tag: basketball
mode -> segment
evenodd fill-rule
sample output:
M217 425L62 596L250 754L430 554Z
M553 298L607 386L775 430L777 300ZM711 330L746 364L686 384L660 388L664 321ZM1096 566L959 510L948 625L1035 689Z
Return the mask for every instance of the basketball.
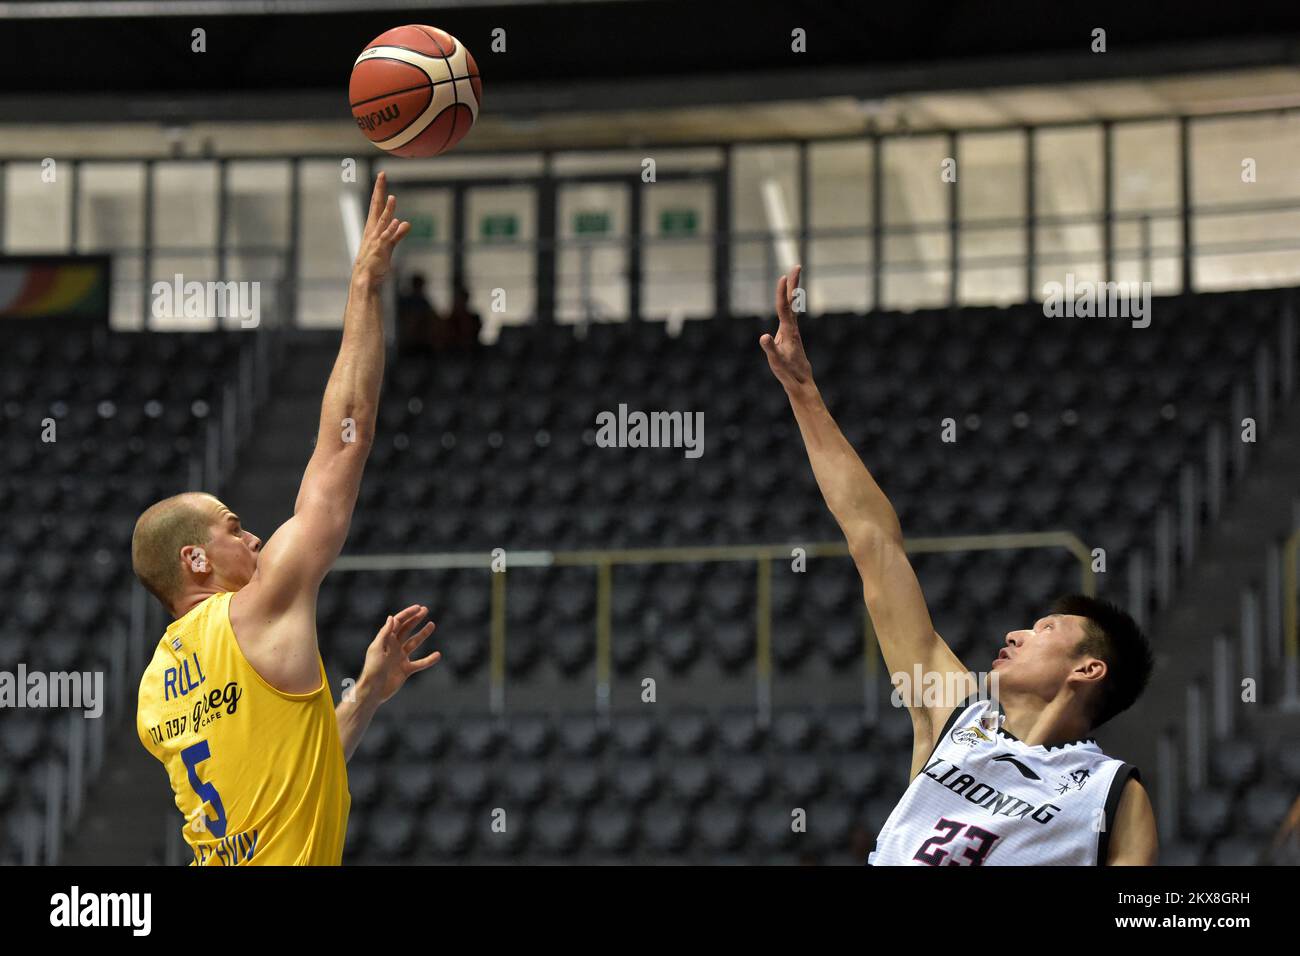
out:
M349 87L351 110L359 129L373 144L395 156L414 158L434 157L455 147L470 130L476 120L482 96L481 81L474 57L458 39L435 27L424 25L406 25L386 31L371 41L355 61Z

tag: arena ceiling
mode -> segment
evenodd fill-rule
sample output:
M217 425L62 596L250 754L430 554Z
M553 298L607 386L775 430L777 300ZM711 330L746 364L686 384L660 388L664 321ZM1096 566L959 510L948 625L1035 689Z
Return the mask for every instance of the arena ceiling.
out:
M881 131L921 131L1291 107L1300 104L1300 6L1266 6L1246 16L1228 4L1097 2L1080 11L1037 2L958 3L924 0L893 4L830 0L807 4L758 0L742 3L659 0L523 1L507 5L476 0L439 3L436 22L475 49L485 81L484 113L466 150L526 149L754 140ZM356 54L369 38L398 23L431 18L427 4L392 0L363 4L318 0L63 0L0 3L0 148L10 155L55 150L73 123L82 148L95 141L95 124L114 132L103 148L137 154L199 150L215 139L218 153L241 153L239 139L221 146L228 123L266 122L255 150L321 152L355 145L346 104L347 77ZM49 48L48 18L57 16L65 42ZM806 29L808 53L790 50L793 28ZM506 31L506 52L492 53L489 38L498 26ZM190 51L192 29L205 29L207 53ZM1092 30L1106 29L1106 53L1091 51ZM121 143L123 122L138 130L128 147Z

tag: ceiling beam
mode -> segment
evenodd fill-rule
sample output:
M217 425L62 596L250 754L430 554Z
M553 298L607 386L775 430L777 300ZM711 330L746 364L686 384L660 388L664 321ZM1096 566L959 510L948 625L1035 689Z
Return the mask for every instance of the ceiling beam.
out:
M30 2L0 2L0 19L46 19L138 18L214 16L351 14L358 12L357 0L30 0ZM438 7L443 9L546 5L572 5L576 3L641 2L645 0L508 0L440 0ZM429 0L381 0L368 8L372 12L430 9Z

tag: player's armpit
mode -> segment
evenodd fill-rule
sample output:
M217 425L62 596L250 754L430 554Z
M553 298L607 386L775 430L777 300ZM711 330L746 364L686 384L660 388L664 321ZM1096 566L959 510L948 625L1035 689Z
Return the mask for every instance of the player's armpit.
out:
M1155 817L1149 797L1145 789L1137 779L1129 779L1122 792L1119 804L1116 810L1110 837L1106 865L1119 866L1125 865L1148 866L1155 865L1158 857L1158 842Z
M347 532L347 522L336 513L307 508L280 526L260 552L257 569L249 583L232 597L229 611L231 625L247 661L265 681L282 693L310 693L320 686L319 653L315 624L316 599L320 584L337 556Z

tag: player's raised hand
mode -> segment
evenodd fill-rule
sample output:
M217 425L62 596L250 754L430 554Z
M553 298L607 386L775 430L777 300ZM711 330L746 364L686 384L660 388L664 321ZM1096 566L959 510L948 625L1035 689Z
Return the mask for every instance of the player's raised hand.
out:
M391 269L391 256L394 249L410 230L411 223L395 218L396 198L388 194L386 173L381 171L377 177L364 230L353 269L353 276L372 285L380 284Z
M801 265L795 265L788 276L782 275L776 286L775 306L780 324L775 335L766 333L761 336L759 342L767 357L772 371L788 391L805 387L812 384L812 370L801 340L795 308L795 296L801 272Z
M362 674L358 684L371 690L381 704L396 694L409 676L432 667L442 656L437 650L422 659L412 660L409 656L430 636L436 626L431 620L415 631L416 625L427 616L428 607L413 605L394 615L390 615L368 649Z

